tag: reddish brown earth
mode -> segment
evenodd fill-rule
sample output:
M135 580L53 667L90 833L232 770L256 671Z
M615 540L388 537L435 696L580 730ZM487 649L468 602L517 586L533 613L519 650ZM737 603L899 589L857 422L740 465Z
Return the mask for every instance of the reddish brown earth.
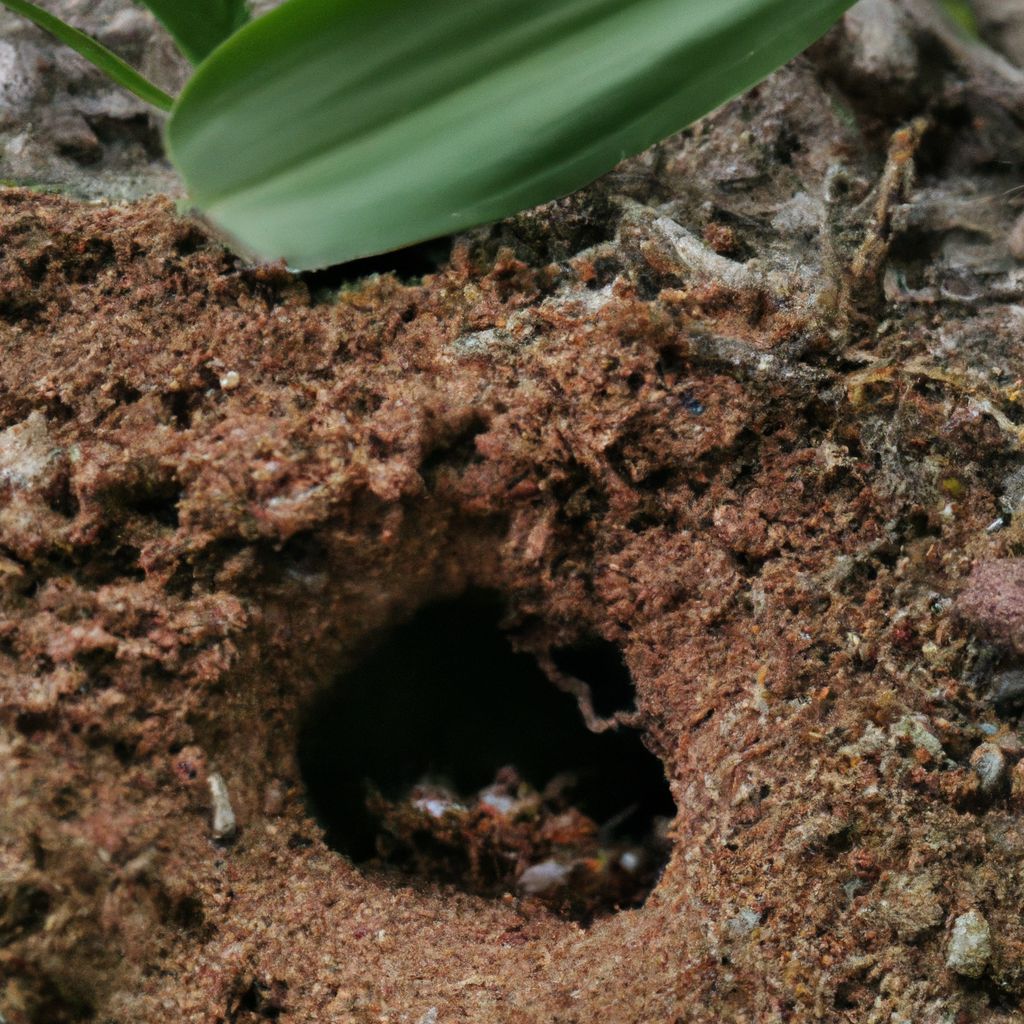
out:
M575 198L458 241L448 262L416 284L384 274L331 294L278 268L247 269L163 200L110 208L6 189L0 199L0 1010L6 1022L406 1022L1019 1021L1024 1010L1024 766L1015 676L1020 656L1021 529L1020 426L1024 421L1023 281L1013 242L1024 156L1014 69L962 53L938 30L901 13L904 49L873 51L851 23L744 100ZM599 918L588 928L514 896L490 900L425 880L363 873L326 845L305 804L296 759L297 715L378 630L472 585L504 594L511 637L530 652L597 635L621 648L633 677L644 736L663 763L678 807L668 867L644 907ZM222 776L239 825L233 842L212 835L210 774ZM974 910L989 931L958 959L953 924Z

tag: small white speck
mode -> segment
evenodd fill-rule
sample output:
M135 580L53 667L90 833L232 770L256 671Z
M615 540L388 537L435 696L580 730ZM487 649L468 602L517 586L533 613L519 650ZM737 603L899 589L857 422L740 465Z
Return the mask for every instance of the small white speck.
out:
M502 814L507 814L512 811L516 804L516 800L512 797L506 794L488 791L485 791L480 795L479 802Z
M227 391L236 389L240 383L240 376L237 371L229 370L220 378L219 383L222 390Z
M435 818L440 818L450 811L456 811L465 810L464 806L454 801L436 797L417 798L413 802L413 806Z
M212 833L214 838L218 840L226 840L231 838L235 835L237 828L237 821L230 800L226 784L219 772L211 772L208 777L208 784L211 796L213 813L212 820Z
M557 888L565 882L569 874L569 868L550 859L527 868L518 879L517 885L520 890L530 895L534 895Z
M737 915L726 922L725 927L728 932L735 937L743 937L748 935L761 923L762 914L751 908L742 908Z

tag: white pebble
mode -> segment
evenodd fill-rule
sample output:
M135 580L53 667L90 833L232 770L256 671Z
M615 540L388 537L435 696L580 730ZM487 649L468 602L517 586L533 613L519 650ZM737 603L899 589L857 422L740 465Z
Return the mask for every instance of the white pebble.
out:
M960 975L971 978L979 978L984 972L992 954L990 928L985 918L976 910L972 909L956 918L950 938L947 955L947 966Z
M520 890L531 895L547 892L564 884L569 874L569 868L553 860L546 860L530 867L525 870L518 880L517 885Z
M240 374L236 371L230 370L220 378L219 383L222 390L227 391L236 389L240 383Z
M211 772L208 777L208 784L211 796L213 814L212 819L212 833L214 838L218 840L226 840L232 838L237 830L237 820L231 804L226 784L219 772Z
M480 794L479 802L501 814L508 814L515 808L517 801L512 797L504 793L499 792L493 789L489 789L484 791Z
M455 801L440 797L421 797L412 802L415 808L426 813L432 817L440 819L450 812L458 812L466 809L463 805Z
M619 859L620 866L627 872L632 873L638 870L641 862L638 854L633 851L627 851L622 853Z

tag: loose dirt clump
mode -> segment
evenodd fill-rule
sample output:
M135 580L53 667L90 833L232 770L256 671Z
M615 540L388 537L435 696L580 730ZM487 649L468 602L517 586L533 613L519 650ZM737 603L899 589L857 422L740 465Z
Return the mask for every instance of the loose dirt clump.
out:
M1020 339L1021 268L1010 248L1024 166L1020 73L907 3L882 38L851 18L813 51L694 129L627 164L579 197L455 240L434 273L332 281L242 264L164 200L100 207L11 188L0 196L0 1011L9 1024L73 1022L790 1021L1015 1021L1024 997L1024 779L1016 609L1004 607L1024 552L1018 503L1024 360ZM308 799L298 743L311 707L419 609L482 589L499 595L508 642L543 668L594 730L635 731L663 766L675 806L665 870L643 906L571 920L518 886L534 854L485 895L434 874L360 865L328 844ZM606 708L599 679L557 654L595 646L622 654L634 700ZM402 728L428 736L445 721L429 709ZM354 721L368 736L385 764L390 734ZM392 804L391 831L401 841L407 817ZM486 672L476 685L497 728ZM487 721L464 744L487 750ZM552 736L546 711L531 734Z

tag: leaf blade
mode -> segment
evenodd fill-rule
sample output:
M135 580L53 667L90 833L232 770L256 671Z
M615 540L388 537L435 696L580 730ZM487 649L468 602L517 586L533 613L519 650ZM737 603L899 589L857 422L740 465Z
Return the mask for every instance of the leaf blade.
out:
M170 111L174 102L173 98L148 80L119 57L96 40L27 0L0 0L7 8L25 17L83 56L120 85L154 107L165 112Z
M245 247L266 257L282 256L294 267L314 267L372 254L488 221L574 190L738 93L814 40L850 4L850 0L690 0L434 0L412 6L402 0L291 0L241 31L198 71L181 96L168 126L168 149L201 209Z
M245 0L137 0L151 11L172 36L183 54L193 64L199 64L218 46L246 24L250 18Z

